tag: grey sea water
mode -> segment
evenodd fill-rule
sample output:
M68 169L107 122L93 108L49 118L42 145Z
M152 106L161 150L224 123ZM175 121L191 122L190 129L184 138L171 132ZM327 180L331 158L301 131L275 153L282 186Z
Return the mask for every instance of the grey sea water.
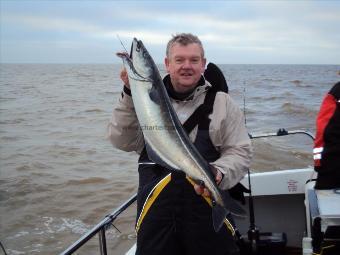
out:
M137 191L136 154L123 152L112 147L106 136L106 126L111 117L111 111L122 89L122 85L118 78L121 65L1 64L0 77L0 240L9 254L56 254L62 251L101 219ZM340 77L340 66L328 65L220 65L227 79L231 95L245 111L249 133L272 132L279 128L308 130L315 133L315 118L324 95ZM273 169L287 169L310 166L313 164L311 156L312 143L310 139L297 136L283 138L254 140L255 155L252 167L253 171L267 171ZM132 208L119 218L116 224L121 233L113 228L108 232L108 245L112 254L122 254L135 240L133 225L135 219L134 208ZM83 248L80 254L96 254L97 238Z

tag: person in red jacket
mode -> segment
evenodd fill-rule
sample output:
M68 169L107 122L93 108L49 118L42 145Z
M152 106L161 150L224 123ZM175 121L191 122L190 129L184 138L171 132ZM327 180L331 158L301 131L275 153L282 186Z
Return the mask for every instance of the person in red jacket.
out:
M338 81L326 95L321 105L316 122L316 136L313 153L314 155L314 167L318 175L315 187L317 189L327 189L340 188L340 83Z

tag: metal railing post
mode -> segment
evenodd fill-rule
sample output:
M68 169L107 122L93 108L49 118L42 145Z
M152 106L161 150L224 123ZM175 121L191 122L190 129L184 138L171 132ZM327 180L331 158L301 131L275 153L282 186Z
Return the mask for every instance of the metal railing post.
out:
M100 253L102 255L107 255L106 237L105 232L105 227L103 227L98 233L99 237Z

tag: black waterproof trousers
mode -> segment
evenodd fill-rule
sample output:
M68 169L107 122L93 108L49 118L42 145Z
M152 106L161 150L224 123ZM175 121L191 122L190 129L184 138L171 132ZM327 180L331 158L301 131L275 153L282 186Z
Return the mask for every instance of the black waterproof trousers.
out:
M212 223L212 210L210 206L203 197L196 194L192 186L182 173L174 172L171 176L171 180L156 198L140 224L137 234L137 248L136 255L216 255L239 254L239 250L229 229L225 223L217 234L214 230ZM139 216L144 205L147 197L156 182L143 185L139 190L137 208Z

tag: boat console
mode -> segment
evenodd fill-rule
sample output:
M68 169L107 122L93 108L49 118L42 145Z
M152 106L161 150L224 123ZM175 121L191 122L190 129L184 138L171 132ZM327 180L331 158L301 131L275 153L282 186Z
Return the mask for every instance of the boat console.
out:
M314 189L315 182L313 181L306 185L305 198L307 226L307 237L304 238L303 246L304 252L303 254L340 254L340 189L320 190Z

